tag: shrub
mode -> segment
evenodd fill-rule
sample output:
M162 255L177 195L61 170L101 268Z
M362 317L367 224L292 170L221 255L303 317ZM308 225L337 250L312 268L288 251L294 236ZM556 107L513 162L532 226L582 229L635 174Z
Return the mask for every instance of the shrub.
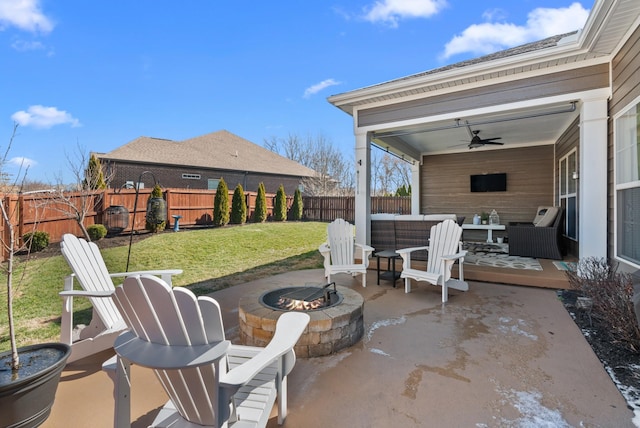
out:
M23 236L23 241L27 247L30 252L38 252L44 250L49 244L50 235L46 232L38 231L28 233Z
M94 224L87 227L87 232L89 236L92 241L96 241L101 239L105 237L107 233L107 230L105 226L101 224Z
M246 215L247 209L244 191L242 185L238 184L234 190L234 193L232 199L232 204L230 222L233 224L244 224L246 221Z
M276 194L274 206L274 217L275 221L285 221L287 216L286 195L283 185L281 184L278 189Z
M229 212L228 191L228 187L224 179L220 179L216 192L214 200L214 204L213 221L214 226L222 226L226 225L229 221Z
M302 219L303 209L303 203L301 193L299 189L295 189L294 197L290 211L290 218L295 221L298 221Z
M264 184L261 182L258 187L258 191L257 193L255 209L253 219L253 221L257 223L261 223L265 221L267 217L266 193L265 191Z
M633 352L640 352L640 327L636 316L633 299L634 292L633 287L633 280L630 274L622 273L617 273L615 267L611 265L603 258L587 257L579 261L576 268L567 272L568 279L571 287L581 292L584 296L592 299L592 317L602 322L611 334L614 340L619 342Z
M147 208L145 229L155 233L163 231L166 226L166 203L163 198L163 194L160 185L156 184L153 189L147 203Z

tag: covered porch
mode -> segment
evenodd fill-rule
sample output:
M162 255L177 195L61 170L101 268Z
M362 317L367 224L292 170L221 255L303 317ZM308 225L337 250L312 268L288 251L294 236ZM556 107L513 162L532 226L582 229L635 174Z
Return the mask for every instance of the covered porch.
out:
M502 224L532 221L538 206L559 206L564 208L563 243L568 254L577 257L606 257L613 252L608 212L611 154L609 150L609 101L612 97L610 60L634 22L635 15L629 12L630 1L617 1L605 7L603 2L597 2L583 30L553 37L493 54L329 97L329 102L353 117L357 178L356 201L356 228L359 242L370 242L370 161L372 148L377 147L412 163L412 214L453 214L466 217L466 223L482 211L497 210ZM470 185L471 176L506 174L506 190L479 192Z

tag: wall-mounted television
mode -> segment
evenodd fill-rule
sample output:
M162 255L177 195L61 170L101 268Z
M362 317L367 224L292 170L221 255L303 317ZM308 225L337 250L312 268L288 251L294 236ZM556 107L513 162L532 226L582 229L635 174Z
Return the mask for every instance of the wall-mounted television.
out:
M507 173L496 173L492 174L488 174L470 175L470 188L471 192L498 192L507 190Z

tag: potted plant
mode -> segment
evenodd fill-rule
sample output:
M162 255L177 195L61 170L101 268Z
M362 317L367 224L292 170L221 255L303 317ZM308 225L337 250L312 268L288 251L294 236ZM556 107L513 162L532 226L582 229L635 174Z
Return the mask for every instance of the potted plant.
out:
M483 225L485 225L487 224L489 219L489 215L488 213L483 211L481 214L481 221Z
M4 221L5 234L0 240L8 256L3 271L6 280L7 308L11 350L0 354L0 406L3 426L18 427L35 427L41 425L49 416L54 399L61 373L71 352L70 346L62 343L47 343L17 348L13 312L13 286L14 256L16 252L16 239L14 227L4 202L0 200L0 212ZM0 173L7 157L17 126L16 124L4 157L0 160ZM30 248L25 246L28 253Z

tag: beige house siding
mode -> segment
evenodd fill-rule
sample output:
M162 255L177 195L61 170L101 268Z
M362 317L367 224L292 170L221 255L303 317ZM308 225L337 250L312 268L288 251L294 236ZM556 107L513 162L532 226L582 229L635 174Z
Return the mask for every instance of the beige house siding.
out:
M585 67L507 82L428 98L397 103L392 105L360 110L358 114L358 126L367 126L431 116L465 110L470 107L479 108L526 100L609 87L609 71L608 64L601 64Z
M501 224L516 221L532 221L536 208L541 205L553 205L554 185L554 176L548 172L554 169L554 145L484 151L473 151L451 154L424 156L421 171L421 213L452 213L466 217L465 223L470 223L474 214L495 209L499 213ZM507 173L507 192L470 193L470 174L499 173Z
M609 104L608 163L608 257L613 257L615 253L615 212L614 163L614 151L613 136L614 126L613 117L625 108L640 95L640 80L639 76L640 70L640 26L635 31L612 60L612 98Z

